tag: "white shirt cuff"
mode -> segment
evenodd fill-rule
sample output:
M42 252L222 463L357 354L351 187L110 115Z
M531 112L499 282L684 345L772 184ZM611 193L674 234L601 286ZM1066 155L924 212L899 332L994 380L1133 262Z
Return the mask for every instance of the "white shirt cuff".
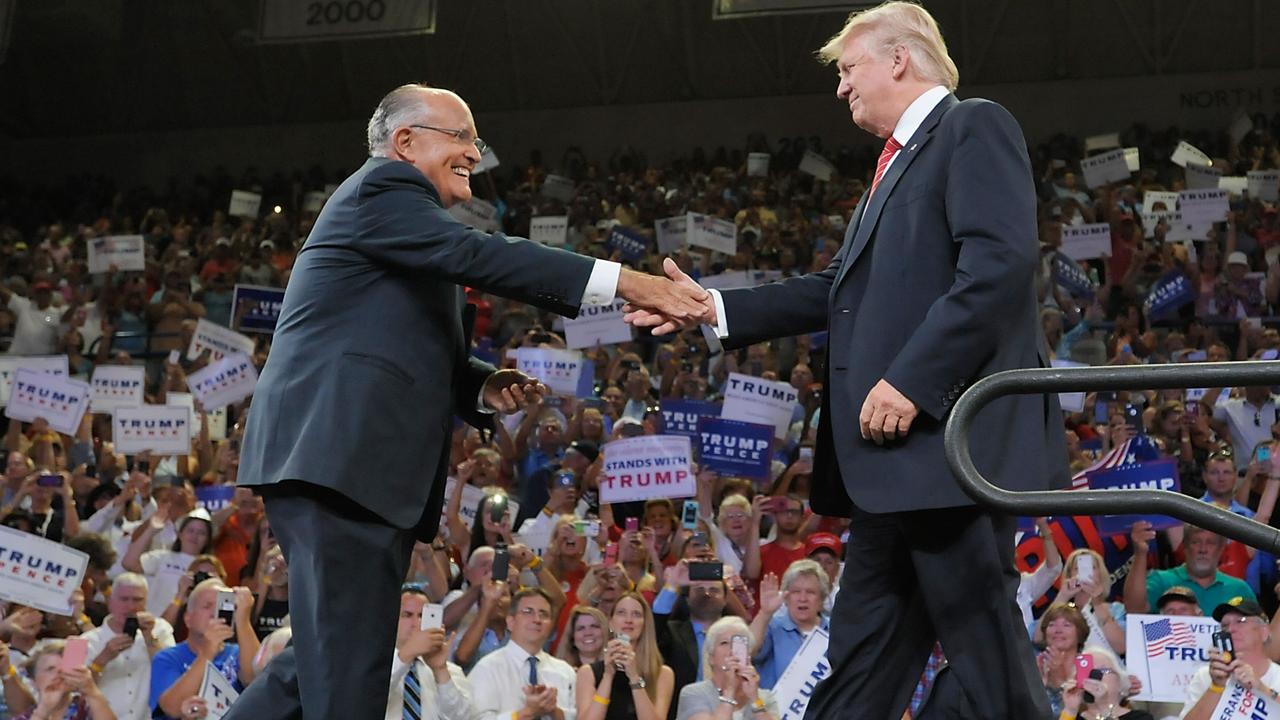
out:
M719 290L714 288L707 290L713 298L716 309L717 322L714 329L718 338L723 338L728 337L729 333L727 326L727 321L725 309L722 296Z
M621 268L620 264L612 261L596 259L584 292L581 306L599 306L611 304L615 299Z

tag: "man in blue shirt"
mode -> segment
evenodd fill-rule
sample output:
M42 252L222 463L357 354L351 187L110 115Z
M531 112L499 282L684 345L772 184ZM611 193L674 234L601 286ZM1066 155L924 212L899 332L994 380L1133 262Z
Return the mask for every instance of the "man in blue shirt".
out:
M780 588L777 576L770 574L765 577L761 586L761 609L750 625L753 640L754 662L760 674L760 687L771 690L810 634L820 626L824 631L829 630L829 620L823 613L826 598L830 590L829 578L821 566L814 560L804 559L792 563L784 574ZM778 612L785 604L786 612Z
M183 718L185 710L190 712L193 705L204 705L198 697L207 664L212 664L239 693L254 679L253 660L259 649L259 642L250 617L254 599L246 587L238 587L230 591L218 578L202 581L190 592L184 616L189 635L186 641L157 653L152 660L150 702L153 713L159 708L158 717ZM234 627L218 616L219 590L235 594Z

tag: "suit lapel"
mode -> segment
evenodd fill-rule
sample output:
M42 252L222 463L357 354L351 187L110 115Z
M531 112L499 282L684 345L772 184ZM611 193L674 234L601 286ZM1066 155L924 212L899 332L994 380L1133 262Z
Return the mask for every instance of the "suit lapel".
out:
M857 260L867 244L878 223L882 210L898 181L906 172L919 153L931 138L934 130L944 114L959 101L953 95L947 95L931 112L896 157L872 195L858 223L852 246L843 262L836 282L837 286Z

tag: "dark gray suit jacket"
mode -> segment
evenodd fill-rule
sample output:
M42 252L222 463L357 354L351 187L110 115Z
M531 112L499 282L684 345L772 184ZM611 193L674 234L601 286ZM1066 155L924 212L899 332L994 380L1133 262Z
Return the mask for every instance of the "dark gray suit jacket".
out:
M435 535L455 413L479 427L492 420L476 409L479 390L493 368L469 357L469 328L464 327L464 284L574 317L595 262L591 259L516 238L482 232L458 223L442 207L437 191L412 164L372 157L330 197L295 262L268 362L260 377L246 427L238 483L251 487L295 479L337 490L398 528L416 528L424 539Z
M839 253L825 270L757 288L723 292L731 348L778 336L829 329L828 367L811 495L814 511L847 517L851 500L862 510L877 513L972 505L950 474L943 455L943 426L949 409L969 383L1000 370L1045 366L1033 280L1039 258L1033 179L1023 137L1015 118L994 102L945 97L895 158L871 199L859 205ZM1032 395L999 399L980 413L973 427L973 456L979 468L996 483L1010 489L1045 489L1067 479L1062 419L1056 396ZM922 409L906 438L879 446L860 437L859 412L870 390L883 377Z

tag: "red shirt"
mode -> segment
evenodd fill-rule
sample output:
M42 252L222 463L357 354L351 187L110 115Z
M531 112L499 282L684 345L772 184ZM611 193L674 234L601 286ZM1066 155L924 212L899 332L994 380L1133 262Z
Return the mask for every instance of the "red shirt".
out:
M249 548L252 542L252 534L240 526L240 513L235 513L228 520L218 534L214 547L214 553L222 563L227 573L227 584L234 587L241 584L241 574L247 565Z

